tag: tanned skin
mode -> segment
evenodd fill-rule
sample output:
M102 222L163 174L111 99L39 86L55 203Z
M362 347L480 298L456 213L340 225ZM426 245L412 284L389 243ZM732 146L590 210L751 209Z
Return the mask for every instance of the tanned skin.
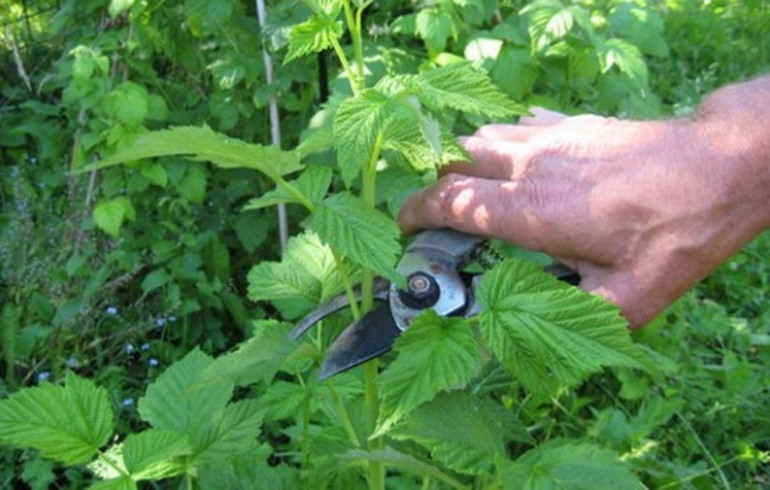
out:
M545 252L581 274L580 287L618 305L633 328L641 327L770 225L770 75L753 80L724 87L707 96L694 116L664 121L632 121L588 115L570 117L538 108L515 125L486 125L462 141L476 163L444 166L439 181L409 198L397 217L405 234L421 229L447 227L489 237L496 237L529 249Z

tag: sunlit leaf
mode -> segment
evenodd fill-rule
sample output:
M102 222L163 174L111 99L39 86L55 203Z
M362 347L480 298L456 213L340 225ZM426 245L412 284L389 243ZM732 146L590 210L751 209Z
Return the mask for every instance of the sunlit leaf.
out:
M469 63L459 62L428 71L419 75L416 79L416 83L421 89L420 98L427 105L440 109L448 108L472 114L495 119L506 118L526 113L525 108L511 101L500 89L496 87L485 73L472 67Z
M399 355L382 375L382 406L377 432L384 433L395 423L419 405L430 400L438 393L446 390L462 388L473 376L479 368L479 355L473 333L463 318L439 317L434 311L428 310L417 318L402 335L397 338L394 349Z
M150 132L141 135L128 147L101 161L83 168L82 171L89 171L127 162L149 158L174 155L188 156L196 160L209 161L222 168L250 168L261 172L274 180L301 169L299 158L295 153L282 150L274 146L266 146L246 142L217 133L207 127L180 126L170 129Z
M339 193L324 200L310 218L307 223L310 228L317 233L323 242L328 243L334 251L392 281L402 282L402 278L395 272L395 265L401 250L399 240L400 232L395 222L379 211L369 208L359 199L348 193Z
M142 432L129 435L123 443L122 453L125 466L135 480L161 479L171 477L184 471L184 466L178 458L191 452L187 436L176 431L149 429Z
M32 448L38 450L44 456L68 465L85 464L95 455L99 448L107 443L113 431L113 412L105 389L94 385L92 381L68 373L63 387L44 383L37 387L23 389L0 401L0 442L19 448Z
M615 306L564 283L530 263L518 260L506 260L486 274L476 295L483 310L479 318L482 336L496 357L533 391L553 388L554 381L568 384L576 382L587 373L597 371L606 366L642 367L642 353L634 347L624 320Z
M290 239L281 262L264 261L252 268L248 275L249 288L248 295L253 301L270 300L288 300L301 302L309 307L328 299L340 290L340 279L332 251L327 245L323 244L316 233L305 232Z
M285 60L287 62L299 57L324 50L330 48L334 40L340 38L343 32L342 23L337 20L341 7L341 2L315 2L314 14L305 22L294 25L291 30L288 53Z

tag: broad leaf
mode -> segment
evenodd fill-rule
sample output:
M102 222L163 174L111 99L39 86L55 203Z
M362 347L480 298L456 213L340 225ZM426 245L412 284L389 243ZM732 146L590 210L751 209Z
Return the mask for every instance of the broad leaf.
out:
M588 32L589 36L593 36L590 20L582 8L573 6L564 6L559 0L538 0L526 6L520 13L527 19L529 32L532 42L532 46L535 51L541 51L553 43L565 37L576 22Z
M285 64L296 58L309 54L319 52L332 47L334 40L340 38L343 33L342 23L337 20L341 7L341 2L327 1L318 1L313 5L315 13L307 21L292 26L289 42L289 50L285 60Z
M395 271L395 265L401 250L399 242L400 232L395 222L379 211L369 208L359 199L347 193L340 193L328 198L321 203L308 221L308 226L317 233L321 240L329 244L336 253L343 255L357 263L394 282L404 281Z
M222 459L242 451L246 451L258 447L258 439L264 415L260 410L257 400L245 400L228 405L222 412L210 419L207 424L193 427L190 436L190 440L197 457L201 460L211 460Z
M286 300L294 303L294 309L307 309L331 297L339 291L341 281L331 249L322 243L316 234L307 232L290 239L281 262L262 262L251 269L248 275L249 286L248 291L249 298L254 301L268 300L273 301Z
M140 433L128 435L123 444L122 451L124 464L134 480L144 480L168 478L183 472L185 468L178 458L184 455L190 454L191 450L187 436L176 431L152 429L148 429Z
M113 237L117 237L125 220L135 220L135 209L129 199L123 195L115 198L106 200L101 200L95 205L92 213L95 224L103 231Z
M438 53L444 50L448 38L457 34L454 21L449 13L437 8L424 8L416 15L415 22L416 33L423 39L430 52Z
M260 320L255 322L255 336L240 344L235 351L220 356L207 368L204 376L208 379L214 379L219 378L232 380L237 387L261 381L270 383L284 360L298 348L298 344L288 336L294 325L271 320Z
M275 466L260 460L269 456L272 448L266 446L268 454L263 454L259 451L233 454L227 460L202 464L199 469L198 486L207 490L260 489L283 490L292 490L304 487L300 482L300 469L286 464Z
M462 392L442 393L432 401L421 406L409 415L404 423L393 430L390 435L397 439L408 439L417 442L427 448L431 453L433 458L455 471L468 474L488 474L492 472L495 456L505 456L505 443L512 438L531 442L531 438L513 414L490 401Z
M44 382L38 387L22 389L0 402L0 443L19 448L34 448L44 456L68 465L82 464L88 462L101 447L107 443L113 431L113 414L106 390L95 385L89 380L68 373L63 387Z
M468 62L455 63L420 74L416 79L416 83L421 89L420 98L425 104L440 109L449 108L472 114L495 119L506 118L526 113L526 109L522 106L511 101L501 90L496 87L485 73L474 68Z
M350 185L363 168L367 166L372 159L376 143L385 129L388 121L395 111L393 100L384 94L374 89L368 89L358 96L347 99L338 107L334 115L333 126L334 142L341 174L346 186Z
M603 63L603 71L607 71L613 66L617 66L620 71L624 73L636 83L637 87L642 88L647 87L648 77L648 71L642 55L637 47L621 39L614 38L606 41L601 48L602 59Z
M645 488L615 453L590 443L578 442L557 439L549 441L529 451L512 463L506 463L501 474L503 488L515 488L524 490L548 488L566 488L578 490L598 490L637 489Z
M576 383L586 373L600 370L604 366L642 367L640 351L635 348L626 325L615 306L561 282L535 265L519 260L509 260L501 263L486 274L477 293L477 298L483 310L479 318L482 336L494 355L532 390L552 389L554 381L565 383Z
M394 349L399 355L381 376L382 390L382 407L376 433L382 434L404 416L421 404L432 399L436 394L442 391L461 388L475 375L479 366L479 356L475 339L466 321L462 318L439 317L434 311L428 310L417 318L396 341Z
M296 171L301 168L298 156L294 153L282 150L274 146L265 146L246 142L217 133L207 127L180 126L170 129L150 132L139 136L130 146L99 162L85 167L82 171L89 171L127 162L149 158L174 155L185 155L197 160L208 161L222 168L250 168L261 172L276 181L282 176Z
M232 394L233 382L224 378L210 379L206 377L207 369L215 362L209 356L196 348L163 372L148 388L145 396L139 400L138 409L142 419L152 424L154 428L173 430L183 433L188 433L190 429L206 425L224 409Z

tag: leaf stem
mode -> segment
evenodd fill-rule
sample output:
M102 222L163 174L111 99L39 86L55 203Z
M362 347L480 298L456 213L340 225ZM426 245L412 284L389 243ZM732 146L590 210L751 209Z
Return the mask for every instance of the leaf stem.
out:
M277 185L285 191L294 197L301 204L312 213L316 208L315 204L304 194L280 176L276 176L274 179Z
M354 428L346 408L335 388L332 380L327 380L327 386L334 402L336 408L339 414L346 432L351 443L355 448L360 448L361 446L358 436Z
M344 262L343 258L339 256L336 252L332 250L332 254L335 262L335 265L340 274L341 281L342 281L344 290L348 299L354 321L356 321L360 319L362 315L358 303L358 299L353 289L349 274Z
M338 58L343 67L343 68L349 79L350 86L354 96L360 95L361 90L356 80L356 75L351 68L350 64L346 55L345 54L343 49L339 42L336 38L332 38L331 43Z

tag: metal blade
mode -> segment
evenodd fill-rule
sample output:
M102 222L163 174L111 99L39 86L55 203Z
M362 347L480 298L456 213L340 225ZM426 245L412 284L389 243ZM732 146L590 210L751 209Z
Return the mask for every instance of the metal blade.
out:
M330 347L322 365L319 378L323 380L357 366L390 350L395 340L401 332L397 327L391 314L389 304L385 302L375 307L362 318L343 331Z
M301 336L318 322L330 315L350 305L349 297L344 292L309 313L295 326L290 335L293 340L297 340ZM373 298L383 301L387 300L389 282L382 278L378 277L374 279L373 290ZM360 284L353 288L356 296L360 301Z

